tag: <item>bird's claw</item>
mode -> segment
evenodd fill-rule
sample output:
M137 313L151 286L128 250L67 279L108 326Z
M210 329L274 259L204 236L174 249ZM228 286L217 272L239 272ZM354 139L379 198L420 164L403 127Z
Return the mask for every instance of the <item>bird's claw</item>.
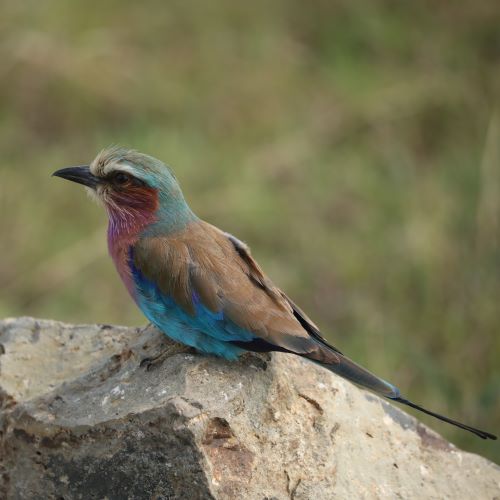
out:
M184 345L178 344L173 345L165 349L156 356L143 358L140 362L139 366L147 371L151 371L154 366L160 364L168 358L176 354L183 353L187 353L192 354L196 353L196 349Z
M139 363L140 368L145 368L146 371L150 371L152 366L156 363L154 363L154 358L148 357L141 359L140 365Z

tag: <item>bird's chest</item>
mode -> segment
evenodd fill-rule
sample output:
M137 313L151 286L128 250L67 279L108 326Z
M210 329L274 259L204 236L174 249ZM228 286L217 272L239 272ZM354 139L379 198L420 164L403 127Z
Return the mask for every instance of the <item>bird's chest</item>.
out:
M132 238L119 238L114 239L108 237L108 249L119 275L132 298L136 301L136 292L130 262L132 252L130 252L136 239Z

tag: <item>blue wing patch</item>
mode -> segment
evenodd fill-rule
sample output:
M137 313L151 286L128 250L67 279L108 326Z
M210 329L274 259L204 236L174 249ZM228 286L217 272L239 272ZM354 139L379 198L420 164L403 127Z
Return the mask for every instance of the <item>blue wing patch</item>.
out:
M189 314L170 297L163 294L155 283L144 276L134 263L132 246L129 252L129 265L135 286L137 304L147 318L169 337L174 340L193 347L201 351L223 357L230 360L236 359L245 350L230 342L250 342L257 338L250 332L240 327L225 317L223 311L212 312L204 306L195 291L192 295L195 312L194 316Z

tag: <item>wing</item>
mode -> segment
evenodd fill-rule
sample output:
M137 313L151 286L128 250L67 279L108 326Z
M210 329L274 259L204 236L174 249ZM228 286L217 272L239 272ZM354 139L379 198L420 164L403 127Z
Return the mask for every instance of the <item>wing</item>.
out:
M134 264L146 278L157 283L162 294L171 298L190 315L195 316L197 304L201 304L212 313L214 318L224 330L227 340L249 350L284 350L303 355L320 362L330 364L339 362L338 352L326 343L315 324L278 288L266 276L251 255L247 246L236 238L204 222L200 221L191 224L183 231L173 235L144 238L137 243L134 250ZM211 331L207 329L206 334L211 335ZM248 340L250 331L252 340Z
M388 398L416 409L475 434L484 439L497 439L494 435L466 425L426 409L402 397L399 389L355 363L326 342L316 325L279 289L267 278L251 255L247 246L236 238L206 223L200 221L189 225L186 230L173 235L142 238L134 247L133 256L135 268L147 279L158 287L161 294L171 299L189 315L193 318L190 326L195 325L207 335L219 341L230 342L249 350L280 350L301 355L319 363L337 374ZM203 321L196 320L202 306Z
M286 303L288 312L291 312L302 328L312 337L322 344L327 348L332 350L339 354L343 354L328 343L321 334L319 329L316 325L289 297L272 283L264 274L260 267L251 255L249 247L244 243L229 233L224 233L234 247L240 257L245 263L247 267L247 271L249 278L259 284L261 287L274 293L277 299Z

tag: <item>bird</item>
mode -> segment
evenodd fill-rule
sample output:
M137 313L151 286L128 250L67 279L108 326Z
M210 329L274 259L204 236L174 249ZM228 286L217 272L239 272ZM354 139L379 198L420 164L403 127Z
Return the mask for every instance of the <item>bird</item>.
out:
M146 318L168 337L197 351L235 361L245 352L282 352L306 358L340 376L387 399L410 407L474 434L483 439L497 439L494 435L429 410L405 398L397 387L360 366L326 340L316 325L297 304L270 280L253 257L248 246L234 236L199 218L190 208L171 168L156 158L127 148L112 146L102 150L90 164L63 168L56 171L51 175L84 185L91 196L101 202L108 215L107 243L110 255L127 290Z

